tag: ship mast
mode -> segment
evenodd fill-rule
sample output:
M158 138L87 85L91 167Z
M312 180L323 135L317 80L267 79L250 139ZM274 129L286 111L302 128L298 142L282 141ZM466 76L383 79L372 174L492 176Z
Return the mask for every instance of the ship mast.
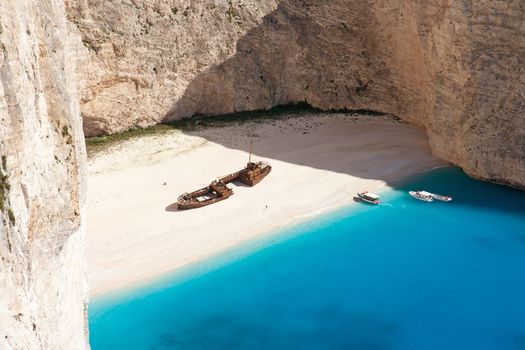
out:
M253 141L254 140L250 140L249 156L249 162L247 163L251 163L252 146Z

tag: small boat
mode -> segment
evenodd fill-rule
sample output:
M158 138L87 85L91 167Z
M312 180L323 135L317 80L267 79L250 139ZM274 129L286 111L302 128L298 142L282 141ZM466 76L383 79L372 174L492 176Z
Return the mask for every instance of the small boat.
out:
M448 196L440 195L441 194L436 194L432 193L432 197L436 200L447 202L448 202L452 201L452 197Z
M426 191L409 191L409 194L414 198L423 201L428 202L432 202L434 201L433 194Z
M379 204L380 202L379 195L377 195L373 193L366 191L361 192L357 193L357 196L359 199L368 203L375 204Z

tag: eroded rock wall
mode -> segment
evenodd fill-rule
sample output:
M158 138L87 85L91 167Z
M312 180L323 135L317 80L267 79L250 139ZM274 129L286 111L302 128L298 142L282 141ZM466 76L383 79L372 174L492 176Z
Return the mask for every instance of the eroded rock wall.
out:
M83 246L83 226L81 216L84 200L84 186L85 149L81 125L75 61L83 47L75 27L66 20L63 0L18 0L14 1L0 1L0 275L0 349L89 349L87 342L87 303Z
M82 110L86 134L91 135L120 131L131 127L200 114L209 115L267 108L282 104L304 101L323 109L369 109L393 114L427 129L432 149L436 155L461 166L472 176L525 188L525 11L523 2L519 0L472 1L466 0L407 1L389 0L364 2L354 0L202 1L133 1L105 2L101 0L76 0L69 8L70 17L80 28L86 46L92 49L84 72L88 79L88 87L83 91Z
M277 0L230 0L123 0L117 1L95 0L71 0L67 2L69 19L81 30L85 47L89 49L89 57L81 68L88 83L82 94L82 111L86 136L122 131L132 127L142 127L158 123L172 107L174 102L182 96L190 81L201 72L221 63L235 54L237 41L250 29L260 24L262 17L276 8Z

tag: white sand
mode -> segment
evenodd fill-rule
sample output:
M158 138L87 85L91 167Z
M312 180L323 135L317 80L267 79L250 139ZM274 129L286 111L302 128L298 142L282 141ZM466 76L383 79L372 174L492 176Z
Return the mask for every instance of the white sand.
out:
M125 142L89 160L89 188L88 192L86 253L88 262L88 280L92 296L130 286L210 256L240 243L270 232L277 227L351 203L356 192L366 189L376 191L387 183L444 164L430 154L424 131L409 125L376 117L354 117L347 115L309 116L262 123L248 122L241 125L203 130L186 134L176 131L160 136L150 136ZM247 151L250 137L254 139L254 160L266 160L274 169L263 181L253 188L234 186L234 195L227 200L203 208L186 211L170 211L179 194L203 187L219 176L241 169L248 159Z

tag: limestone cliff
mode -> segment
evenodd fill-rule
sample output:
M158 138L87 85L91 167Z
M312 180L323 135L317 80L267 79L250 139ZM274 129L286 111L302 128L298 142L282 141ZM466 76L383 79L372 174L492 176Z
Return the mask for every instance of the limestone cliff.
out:
M0 259L0 349L87 349L86 290L84 271L82 214L84 199L84 181L85 151L81 126L75 62L78 50L83 49L79 36L69 33L76 28L67 22L63 0L18 0L0 2Z
M122 131L132 127L143 127L159 122L177 99L181 97L189 83L199 73L224 61L235 54L237 41L250 29L261 23L262 17L276 8L277 0L245 0L241 2L229 0L121 0L117 1L95 0L69 0L68 5L68 15L82 32L84 45L91 52L82 69L88 83L82 94L82 111L86 136Z
M210 1L154 0L108 2L100 0L78 0L69 5L69 16L80 28L86 45L91 51L84 69L88 84L82 95L82 110L86 135L94 135L199 114L209 115L264 108L301 101L323 109L341 108L374 110L393 114L426 128L433 151L436 155L461 166L472 176L525 188L525 5L519 0L471 1L465 0L358 1L354 0Z

